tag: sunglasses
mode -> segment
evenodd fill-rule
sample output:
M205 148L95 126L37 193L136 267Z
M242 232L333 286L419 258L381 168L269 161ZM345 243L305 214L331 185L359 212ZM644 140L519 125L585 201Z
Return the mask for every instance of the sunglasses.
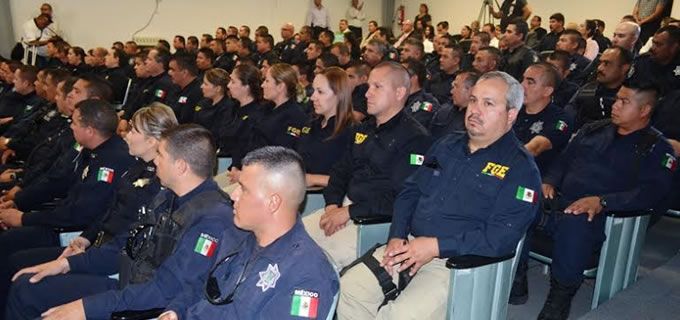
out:
M224 297L219 287L218 281L214 274L215 271L222 265L236 256L241 251L237 251L231 252L212 268L208 275L208 279L205 286L204 291L205 296L210 303L214 305L224 305L232 303L234 295L241 284L245 281L244 277L249 264L253 259L249 259L241 271L234 287L231 292ZM227 272L222 279L228 279L231 273L232 272Z

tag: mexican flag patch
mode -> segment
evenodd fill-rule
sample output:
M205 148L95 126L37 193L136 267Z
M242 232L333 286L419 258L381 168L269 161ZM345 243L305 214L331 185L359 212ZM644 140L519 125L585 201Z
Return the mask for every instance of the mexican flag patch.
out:
M433 107L432 103L428 102L422 102L420 106L420 110L426 111L427 112L431 112L433 111Z
M410 165L415 165L419 166L423 164L424 160L424 155L416 154L410 154L410 159L409 161Z
M527 202L533 204L537 202L537 195L535 191L521 186L519 186L516 193L516 199Z
M82 145L81 145L77 142L75 142L73 146L74 150L78 151L76 152L81 152L83 148Z
M303 290L301 289L295 289L291 305L291 309L290 314L294 316L306 318L317 318L318 302L319 296L317 292Z
M158 98L165 98L166 94L166 92L165 91L161 89L157 89L154 93L154 96Z
M673 172L676 170L677 166L677 161L675 157L667 153L666 153L663 159L662 165L668 169Z
M565 132L567 130L568 126L565 121L559 120L557 123L555 128L559 131L561 132Z
M181 96L180 98L179 96L178 103L182 103L183 104L187 102L188 100L189 99L185 96Z
M201 233L199 237L195 246L194 251L199 254L208 257L212 257L216 249L217 245L217 240L213 237L205 233Z
M108 183L112 183L114 176L114 170L110 168L104 167L100 167L98 172L97 175L97 181L100 181Z

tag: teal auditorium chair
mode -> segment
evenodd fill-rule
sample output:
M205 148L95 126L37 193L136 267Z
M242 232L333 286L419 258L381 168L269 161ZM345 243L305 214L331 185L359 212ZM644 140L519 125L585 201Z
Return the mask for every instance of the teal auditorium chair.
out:
M472 255L466 255L449 258L446 265L451 270L447 311L447 319L473 319L488 320L505 319L507 314L507 305L514 276L519 260L519 256L525 240L521 238L514 252L500 257L488 257ZM376 217L357 217L352 220L358 227L357 258L377 244L387 243L391 217L387 216L378 216Z
M323 196L323 189L319 188L309 188L306 193L306 197L304 202L301 206L300 213L302 217L306 216L320 209L325 208L325 200Z
M607 212L605 227L606 238L600 251L594 255L584 273L584 276L596 279L591 309L594 309L611 298L617 293L634 283L637 279L640 253L644 244L647 229L652 211L647 209L639 211ZM537 232L531 242L531 248L530 257L547 265L551 264L551 239L545 235Z
M227 171L230 166L231 166L232 162L232 158L230 157L218 157L217 160L217 173L218 175Z

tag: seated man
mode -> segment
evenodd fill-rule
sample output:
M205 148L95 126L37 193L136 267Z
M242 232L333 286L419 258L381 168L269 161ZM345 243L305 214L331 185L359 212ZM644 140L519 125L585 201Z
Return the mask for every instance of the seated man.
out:
M471 92L473 87L481 75L475 71L463 71L457 76L452 85L451 94L453 103L445 105L433 116L429 129L434 140L436 140L447 134L465 131L465 115Z
M311 318L325 319L330 310L339 285L337 275L323 252L308 235L298 217L297 211L305 196L305 182L302 158L292 150L281 147L269 146L250 152L243 160L242 171L238 179L238 186L231 196L234 201L234 225L250 232L244 241L221 247L217 255L218 261L211 269L205 291L201 288L170 305L160 319L288 319Z
M612 110L612 120L602 120L583 127L569 144L544 177L542 189L545 197L555 200L557 213L549 217L545 230L550 234L554 242L552 250L551 289L538 319L567 319L572 299L583 280L583 271L594 253L600 249L605 237L605 211L625 211L649 209L659 207L670 189L672 175L677 163L670 145L662 135L649 124L656 100L656 89L633 83L623 85L618 92Z
M132 229L129 238L127 234L121 233L101 247L89 249L83 253L63 258L22 270L15 275L7 306L7 319L33 319L44 313L55 318L72 319L108 319L112 312L127 310L141 310L166 307L183 291L201 290L206 280L210 266L215 262L215 252L224 244L239 243L243 237L233 226L232 209L226 196L211 178L214 167L215 148L209 131L195 125L182 125L164 132L160 141L158 153L155 159L156 173L165 189L156 196L149 209L141 216L137 227ZM120 272L120 281L111 279L106 276Z
M349 221L350 217L363 216L391 216L394 198L402 188L402 183L422 162L422 156L429 146L431 141L426 129L410 116L402 111L408 95L410 82L407 70L397 63L385 61L372 70L369 76L369 89L367 93L368 113L374 117L353 129L354 142L340 161L336 163L331 171L328 185L324 191L326 207L304 218L305 228L316 242L329 253L340 267L345 266L356 258L356 247L357 235L356 226Z
M577 84L571 81L567 80L567 77L570 73L570 57L567 52L559 50L555 50L548 55L545 59L546 62L554 66L560 76L560 82L558 87L556 88L552 99L553 103L562 108L566 106L575 94L579 88Z
M482 76L474 87L466 111L466 133L451 134L437 141L425 156L424 164L409 177L394 204L394 212L388 243L361 258L378 260L382 268L370 269L363 263L354 265L341 279L341 292L338 310L339 319L444 319L450 271L445 266L446 258L462 255L503 256L513 252L537 212L540 183L539 173L531 155L526 152L512 130L512 126L522 105L523 95L521 85L507 73L491 72ZM388 302L374 274L389 273L393 278L405 270L412 279L396 300Z
M434 114L440 109L440 104L436 98L431 94L424 91L423 86L426 79L426 70L424 64L420 61L410 58L401 64L409 71L410 79L410 84L409 95L406 102L403 111L411 116L427 129L429 126Z

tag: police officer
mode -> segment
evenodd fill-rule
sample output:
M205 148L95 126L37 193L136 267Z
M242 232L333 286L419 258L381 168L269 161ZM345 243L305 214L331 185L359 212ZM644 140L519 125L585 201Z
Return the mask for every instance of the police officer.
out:
M652 87L630 83L621 87L616 96L616 102L613 106L611 120L602 120L583 127L543 178L543 193L546 198L555 199L558 213L551 215L546 228L554 240L550 291L538 319L567 319L572 298L582 283L584 270L593 253L599 250L604 239L605 212L648 209L657 207L670 189L671 177L677 161L673 155L673 150L662 135L649 124L656 100L656 90ZM617 159L614 163L608 159Z
M551 164L568 142L572 132L572 121L562 109L550 101L552 96L559 82L559 75L552 65L545 63L539 63L530 66L525 72L522 84L524 91L524 107L520 110L513 128L517 137L534 157L540 172L545 173Z
M257 58L256 62L258 67L262 68L263 64L265 60L271 61L272 60L278 60L278 57L273 50L274 46L274 41L272 36L268 34L263 35L256 36L256 42Z
M105 63L106 69L103 73L103 78L110 83L113 91L112 103L117 104L122 104L125 100L128 89L128 84L130 80L128 76L129 72L130 72L128 64L129 59L122 49L109 49L109 50L105 58Z
M168 51L160 48L155 48L150 50L144 61L143 69L148 78L140 87L138 95L128 101L123 108L124 111L121 119L123 123L127 122L136 111L140 108L148 105L152 102L156 101L167 104L171 102L170 98L176 96L177 88L172 82L167 72L168 66L171 56Z
M221 141L222 135L222 128L231 125L235 121L237 104L228 96L228 91L227 86L229 82L229 75L225 70L218 68L214 68L206 71L201 84L202 95L204 99L196 103L191 113L190 122L198 124L209 130L215 139Z
M295 33L295 26L289 22L282 25L280 33L282 40L275 45L274 50L278 56L279 60L285 63L292 64L294 63L296 58L295 56L298 51L296 48L297 46L294 35Z
M512 252L524 234L538 209L537 197L540 186L539 173L532 158L524 149L513 133L512 126L522 104L522 88L514 78L502 72L491 72L482 76L473 89L467 109L466 127L468 132L449 135L437 141L424 156L423 164L406 181L394 204L394 212L387 245L370 251L358 261L374 260L380 267L370 269L363 263L357 263L341 277L341 292L338 310L338 319L440 319L445 312L450 272L445 266L446 258L461 255L502 256ZM408 273L411 281L393 302L394 296L383 298L383 290L375 279L376 275L395 278L398 272Z
M658 30L654 35L652 47L648 54L641 55L635 60L631 77L637 81L648 82L654 82L664 94L680 88L680 28L673 26L667 26Z
M478 72L482 74L487 72L494 71L498 71L502 65L502 61L503 57L501 52L498 48L487 46L489 47L484 47L478 50L476 54L472 63L472 67Z
M49 261L60 257L64 258L81 253L90 247L99 248L120 233L127 231L132 223L136 221L138 214L145 212L154 196L160 191L160 183L155 173L155 166L152 161L157 154L157 147L161 132L178 124L170 107L154 102L151 106L143 108L137 111L131 120L131 130L125 137L131 155L138 157L137 161L121 176L121 181L115 192L115 199L111 206L101 211L107 211L102 218L89 226L64 249L60 246L56 247L49 247L20 251L9 258L13 274L20 269L26 267ZM9 282L3 285L9 287Z
M680 90L674 90L663 97L656 107L652 122L654 127L663 133L673 148L676 158L680 156L680 126L676 125L680 122L680 108L677 107L680 105ZM680 175L676 172L672 189L672 193L669 197L669 208L680 211L680 187Z
M210 48L214 53L215 57L214 66L223 69L228 72L232 70L235 65L238 58L237 51L239 39L235 36L228 36L226 40L217 39L213 39L210 43Z
M350 217L363 216L391 216L393 200L402 187L402 183L422 162L422 156L431 143L428 131L414 119L403 111L407 97L410 83L408 72L400 65L393 62L384 62L373 69L369 75L368 106L368 112L373 116L356 128L351 135L353 143L343 157L331 170L328 186L323 190L326 207L304 218L305 228L316 242L330 254L341 268L354 260L356 252L356 226L348 222Z
M527 67L532 64L538 62L538 56L532 49L525 45L526 38L529 31L527 23L520 18L516 18L508 24L503 36L503 39L508 49L503 54L503 61L501 70L515 77L518 81L522 81L522 76Z
M566 106L579 89L579 86L574 82L567 80L567 77L570 72L569 68L570 66L570 57L567 52L560 50L554 50L545 58L545 62L549 63L557 70L560 77L560 81L558 86L553 93L553 103L562 108Z
M201 291L207 278L208 271L215 261L217 251L224 245L233 246L243 238L233 225L232 209L226 197L211 178L214 167L215 149L208 131L195 125L181 125L163 133L154 162L162 185L169 188L160 192L154 199L149 209L141 216L137 227L132 229L130 235L120 234L100 248L92 248L81 254L59 259L19 271L15 278L6 314L13 319L31 319L46 311L45 317L66 318L109 318L112 312L127 310L142 310L165 307L182 292ZM120 281L110 279L106 275L120 272Z
M570 56L570 62L569 69L570 71L566 79L575 83L576 83L580 86L587 76L585 73L586 69L590 64L592 62L579 53L579 49L584 40L579 32L575 30L567 29L562 32L556 45L556 50L566 51Z
M536 51L540 53L541 52L546 51L555 50L557 42L565 29L564 28L565 19L563 14L559 13L553 13L549 18L549 27L550 31L542 40Z
M360 121L369 116L367 109L367 104L366 93L368 90L368 78L371 68L364 62L359 61L356 62L346 69L348 76L350 86L352 89L352 107L354 111L355 119Z
M434 114L440 109L440 105L437 99L432 94L425 92L422 88L426 79L426 70L424 64L418 60L411 58L403 63L410 75L410 85L409 94L403 111L411 116L420 123L423 127L428 128L432 119Z
M199 71L198 77L202 79L204 72L212 68L213 68L215 60L215 55L213 51L208 48L200 48L196 54L196 65Z
M216 255L218 259L210 271L205 289L173 301L158 319L164 320L193 319L271 319L325 318L329 313L339 286L337 275L324 253L312 240L297 217L297 210L305 195L305 183L302 159L294 151L281 147L268 146L249 153L243 160L243 170L238 180L238 186L231 196L234 201L235 224L241 229L250 231L243 242L222 246Z
M25 65L16 69L13 84L13 89L0 99L0 125L5 128L12 123L15 118L18 120L25 114L30 113L45 101L37 95L35 85L37 77L38 69L32 66Z
M169 102L169 106L173 109L178 119L179 123L187 123L192 122L193 118L194 108L203 98L201 87L202 79L198 77L198 69L196 65L196 59L191 55L182 53L174 55L169 62L169 69L168 73L173 83L180 88Z
M429 129L434 141L448 134L465 131L465 118L466 110L469 100L472 88L480 77L479 73L475 71L461 71L452 84L451 93L453 103L442 106L435 114L431 122Z
M460 70L460 65L463 54L463 50L457 45L450 45L441 49L439 63L440 70L431 77L425 84L425 90L433 95L440 104L451 103L450 89L451 91L451 84Z
M601 55L597 73L597 79L581 87L566 107L565 110L574 121L574 130L578 129L585 124L610 117L612 106L615 100L615 96L622 84L625 80L632 63L632 57L630 52L620 47L611 47Z

